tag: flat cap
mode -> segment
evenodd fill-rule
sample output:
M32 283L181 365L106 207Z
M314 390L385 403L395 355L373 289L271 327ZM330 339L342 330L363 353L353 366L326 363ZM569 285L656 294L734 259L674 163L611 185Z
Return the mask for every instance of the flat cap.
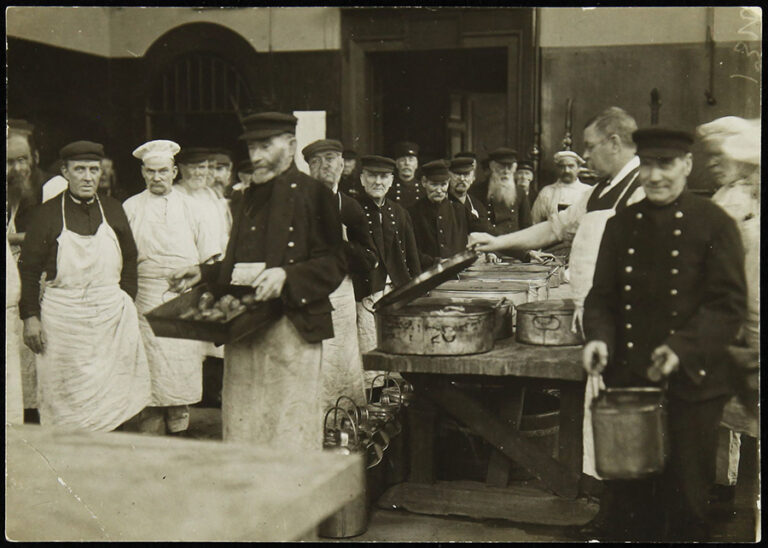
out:
M526 170L532 172L530 173L535 173L533 162L532 162L528 160L523 160L519 162L518 161L517 169L518 171L522 170Z
M440 182L445 182L450 178L449 167L449 163L445 160L439 159L441 160L436 160L423 165L421 169L422 175L431 181Z
M475 152L467 151L462 151L455 154L453 158L470 158L474 160L477 160L477 155Z
M637 155L643 157L669 158L683 155L689 152L694 141L693 135L689 132L673 129L658 127L637 129L632 135L633 140L637 146Z
M474 164L475 160L470 157L456 157L451 160L449 168L451 172L458 173L468 173L472 172L474 168Z
M504 162L516 162L518 157L517 151L513 149L504 147L500 147L490 152L488 156L489 161Z
M132 153L133 156L143 161L153 158L173 159L180 150L181 147L175 142L168 140L153 140L145 143L136 148Z
M208 150L209 155L208 158L210 162L216 165L232 165L232 157L230 151L223 148L213 148Z
M419 147L416 143L404 141L395 144L393 148L393 156L395 159L406 156L418 156L419 151Z
M265 112L250 115L243 119L244 133L238 138L241 140L259 140L285 133L295 134L297 119L294 115L275 112Z
M249 159L244 159L238 163L237 168L237 173L252 173L254 169L253 162Z
M361 169L377 173L393 173L395 170L395 161L390 158L374 155L369 155L361 157Z
M574 151L566 150L555 152L554 159L555 163L559 163L561 161L565 159L570 158L575 160L579 166L584 165L585 163L584 159ZM518 170L520 167L518 165Z
M89 141L75 141L64 146L60 151L59 156L62 161L79 160L100 160L104 158L104 148L102 144Z
M182 147L181 151L177 154L176 159L178 164L194 164L203 162L208 160L211 154L210 149L201 147Z
M22 119L8 119L8 129L9 133L15 133L22 134L26 136L31 135L34 131L34 125L27 121Z
M343 146L340 141L332 139L320 139L311 143L302 149L302 154L307 163L311 157L316 154L329 151L343 153Z

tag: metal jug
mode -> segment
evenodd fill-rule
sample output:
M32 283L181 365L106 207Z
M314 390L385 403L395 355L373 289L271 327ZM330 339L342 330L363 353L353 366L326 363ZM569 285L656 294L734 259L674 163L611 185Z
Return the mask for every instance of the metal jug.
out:
M334 407L328 410L334 412L334 424L338 424L338 436L342 436L346 433L354 432L354 444L350 446L350 449L366 453L366 468L369 469L379 464L383 457L383 453L389 444L389 437L377 427L377 423L370 420L367 408L361 408L349 397L343 395L338 398ZM345 399L349 404L349 411L341 406ZM344 416L338 421L338 410L344 411ZM337 441L333 438L332 442Z
M594 440L596 472L605 479L636 479L663 472L668 452L667 416L664 404L664 392L661 388L651 387L611 388L600 392L591 405Z

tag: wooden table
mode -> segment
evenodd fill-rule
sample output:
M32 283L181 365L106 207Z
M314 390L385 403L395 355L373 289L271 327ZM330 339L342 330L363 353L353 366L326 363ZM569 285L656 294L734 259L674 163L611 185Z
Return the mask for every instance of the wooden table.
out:
M320 451L289 455L253 446L122 433L68 433L32 425L14 426L6 425L6 534L9 539L20 541L75 540L146 541L174 540L223 541L287 541L313 537L318 523L363 493L364 472L361 457L331 454Z
M395 355L374 351L363 355L365 369L399 372L414 385L418 399L408 410L410 457L410 475L408 481L391 488L379 502L382 507L402 507L420 513L455 514L559 525L587 523L598 507L582 497L582 430L585 374L581 365L581 346L547 347L521 344L512 338L496 342L494 350L486 353L464 356L429 356ZM485 482L436 482L434 471L434 439L436 420L439 412L450 414L495 447L496 451L491 457ZM526 388L532 386L555 388L560 392L560 410L558 458L554 458L518 431ZM457 381L505 383L510 393L500 412L492 412L479 398L470 396L455 385ZM540 480L531 482L509 482L510 459Z

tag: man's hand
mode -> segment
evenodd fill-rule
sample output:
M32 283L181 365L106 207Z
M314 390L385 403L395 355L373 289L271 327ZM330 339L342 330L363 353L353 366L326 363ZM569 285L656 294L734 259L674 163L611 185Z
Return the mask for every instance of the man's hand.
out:
M169 277L169 290L177 293L181 293L186 289L195 285L201 280L201 271L198 265L182 268L172 273Z
M26 345L28 347L36 354L40 354L44 353L46 344L46 339L42 329L41 320L36 316L32 316L23 320L23 338Z
M278 267L274 267L263 270L251 285L256 288L255 295L255 301L264 301L276 298L280 296L286 280L286 271L282 268Z
M530 250L529 253L530 259L532 263L546 264L557 261L557 257L549 253L534 250Z
M679 358L673 350L667 345L661 345L654 350L651 355L651 359L656 369L665 377L668 376L679 368L680 362Z
M608 361L608 347L605 342L598 340L594 340L589 342L584 346L582 355L583 361L583 366L586 372L590 375L599 375L606 368Z
M492 244L495 242L496 238L490 234L484 233L470 233L468 240L468 247L475 245L477 245L476 250L483 252L494 251Z

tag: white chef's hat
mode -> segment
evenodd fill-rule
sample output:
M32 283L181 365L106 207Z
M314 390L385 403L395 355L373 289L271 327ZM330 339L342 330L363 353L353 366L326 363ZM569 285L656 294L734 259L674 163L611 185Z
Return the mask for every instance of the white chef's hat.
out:
M760 119L746 119L734 116L726 116L701 125L697 129L697 135L703 143L716 149L727 157L737 161L756 165L760 164L761 130Z
M569 150L563 150L555 153L554 158L555 163L559 163L562 159L571 158L575 160L579 166L583 165L585 162L577 153Z
M132 154L135 157L144 161L150 158L154 158L173 159L180 150L181 146L171 140L154 140L145 143L135 149Z

